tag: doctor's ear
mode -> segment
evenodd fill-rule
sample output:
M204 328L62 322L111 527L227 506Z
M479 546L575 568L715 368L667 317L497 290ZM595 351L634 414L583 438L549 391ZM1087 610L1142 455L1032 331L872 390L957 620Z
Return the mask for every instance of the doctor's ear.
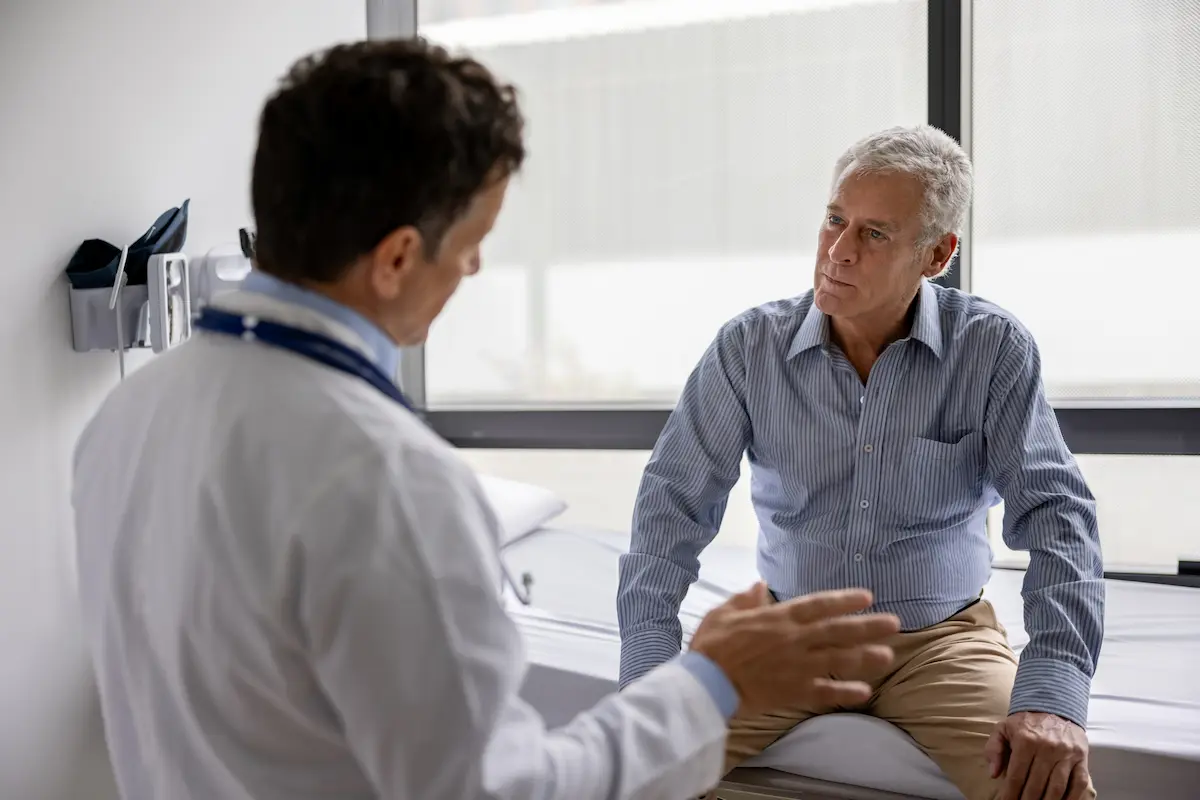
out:
M397 229L385 237L368 256L369 262L370 280L376 292L385 299L393 299L400 294L403 287L413 273L424 263L425 247L424 237L414 226L406 226Z

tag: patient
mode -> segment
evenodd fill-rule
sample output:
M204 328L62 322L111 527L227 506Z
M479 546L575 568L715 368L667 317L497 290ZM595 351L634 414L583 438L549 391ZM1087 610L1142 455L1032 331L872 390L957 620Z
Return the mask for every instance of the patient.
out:
M861 709L903 728L970 800L1095 797L1087 767L1086 725L1090 684L1103 637L1104 588L1094 500L1063 440L1043 391L1038 350L1029 332L1011 315L985 300L928 282L945 271L956 251L972 195L972 166L958 143L934 128L884 130L855 144L838 160L817 250L813 291L746 311L724 325L692 373L645 469L636 506L631 549L620 564L621 684L626 685L680 651L679 604L698 571L697 555L715 537L744 453L751 465L753 501L760 524L758 567L777 598L860 584L874 590L879 610L898 613L904 628L892 644L898 657L890 672L875 679L873 698ZM989 579L991 555L984 525L988 507L1004 500L1004 541L1032 555L1023 590L1029 643L1018 660L981 589ZM805 706L732 721L725 769L758 754L800 722L834 708Z

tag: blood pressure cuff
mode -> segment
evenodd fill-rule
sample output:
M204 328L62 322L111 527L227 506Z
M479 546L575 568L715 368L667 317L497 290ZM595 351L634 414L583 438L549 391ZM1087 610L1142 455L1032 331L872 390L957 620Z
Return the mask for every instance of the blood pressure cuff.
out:
M145 233L130 245L125 270L129 285L146 284L148 260L152 255L182 251L186 241L190 199L185 201L178 207L172 208L160 215ZM104 240L88 239L78 247L67 266L66 273L73 289L91 289L112 287L115 283L120 257L120 248Z

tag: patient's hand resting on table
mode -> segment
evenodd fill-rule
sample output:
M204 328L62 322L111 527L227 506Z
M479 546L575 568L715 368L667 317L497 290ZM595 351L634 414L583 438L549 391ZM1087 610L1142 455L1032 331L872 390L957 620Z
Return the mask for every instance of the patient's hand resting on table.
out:
M871 692L867 684L852 679L868 677L887 668L893 660L892 650L882 643L899 630L899 620L891 614L848 615L867 609L873 601L870 591L859 589L822 592L778 603L771 600L765 584L759 583L709 612L700 624L690 642L690 649L710 658L722 669L739 694L742 712L801 704L851 705L867 701ZM847 679L830 679L832 673Z

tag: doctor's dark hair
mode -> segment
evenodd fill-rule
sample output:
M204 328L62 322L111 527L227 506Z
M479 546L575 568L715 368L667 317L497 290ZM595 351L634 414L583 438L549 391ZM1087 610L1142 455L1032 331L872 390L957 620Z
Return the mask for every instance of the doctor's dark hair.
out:
M466 211L472 199L493 181L519 171L525 156L523 137L524 122L513 86L501 83L482 65L416 38L342 44L297 62L262 109L251 191L257 232L255 258L259 268L285 280L325 282L337 280L350 265L399 227L414 226L423 236L427 257L433 258L448 228Z

